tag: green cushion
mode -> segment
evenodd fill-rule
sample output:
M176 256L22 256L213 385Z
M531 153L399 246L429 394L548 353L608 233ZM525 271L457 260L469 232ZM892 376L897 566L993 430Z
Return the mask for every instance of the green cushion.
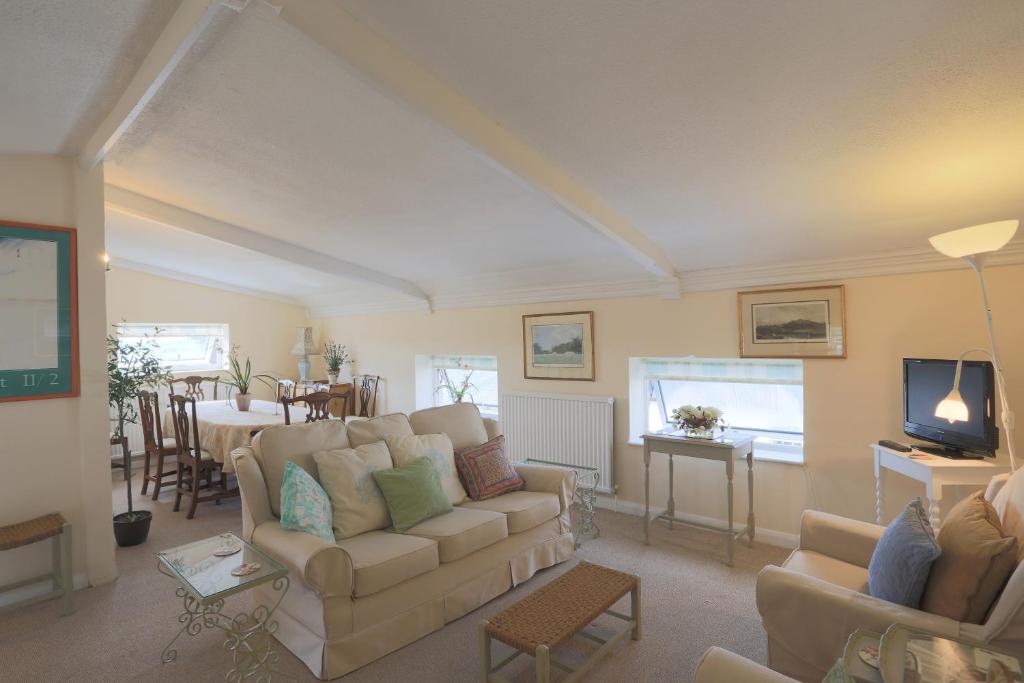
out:
M845 669L843 661L840 657L835 663L821 683L857 683L854 679L848 675Z
M309 533L332 542L336 541L332 527L332 507L328 495L316 480L302 468L289 461L285 466L281 490L281 507L280 524L283 529Z
M438 472L427 456L422 456L403 467L373 471L372 475L385 499L395 531L403 532L427 519L452 511L453 507L443 489Z

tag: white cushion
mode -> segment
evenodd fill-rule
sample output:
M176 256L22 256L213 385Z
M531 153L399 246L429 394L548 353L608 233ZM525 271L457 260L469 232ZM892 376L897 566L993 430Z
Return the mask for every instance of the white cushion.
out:
M483 510L476 510L459 507L449 512L429 519L407 530L405 534L427 538L437 543L440 563L452 562L508 537L506 518L504 514Z
M412 435L413 431L410 425L408 417L401 413L395 413L365 420L349 420L348 425L348 439L353 447L373 443L384 440L390 436Z
M506 518L509 534L519 533L535 527L558 516L560 512L559 498L556 494L526 491L516 491L480 501L467 501L459 507L470 509L487 510L504 514Z
M266 483L272 514L280 517L280 493L285 464L291 461L316 478L318 474L313 454L321 450L342 449L349 447L345 424L341 421L326 420L310 423L271 426L260 431L253 439L253 452L263 474Z
M391 523L385 500L372 475L374 471L393 468L387 445L381 441L351 449L339 449L314 453L320 483L330 498L332 509L332 522L336 538L349 538L363 533L388 527Z
M372 531L337 543L350 557L354 574L353 595L359 597L375 593L437 568L439 564L437 544L429 539L382 531Z
M420 457L428 457L438 472L443 489L452 505L458 505L468 498L460 480L455 464L453 444L448 436L444 434L418 435L390 437L385 441L395 467L401 467L409 464Z
M415 434L433 434L442 433L448 435L456 450L477 446L489 441L486 427L477 406L471 403L461 403L415 411L408 417L412 430Z

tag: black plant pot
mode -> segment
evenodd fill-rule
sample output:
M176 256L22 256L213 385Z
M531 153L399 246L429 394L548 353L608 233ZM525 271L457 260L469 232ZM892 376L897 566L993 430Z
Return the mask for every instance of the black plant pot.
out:
M152 519L152 511L136 511L117 514L113 518L113 528L116 541L119 546L126 547L138 545L145 542L148 536Z

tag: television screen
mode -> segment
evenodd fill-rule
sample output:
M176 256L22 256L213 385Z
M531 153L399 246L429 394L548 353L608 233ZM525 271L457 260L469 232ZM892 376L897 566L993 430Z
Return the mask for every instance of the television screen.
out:
M997 445L997 440L993 411L993 371L990 362L967 361L963 364L959 390L968 410L968 421L952 423L935 415L935 408L949 393L953 385L956 363L952 360L904 359L905 405L905 433L956 449L972 450L993 453Z

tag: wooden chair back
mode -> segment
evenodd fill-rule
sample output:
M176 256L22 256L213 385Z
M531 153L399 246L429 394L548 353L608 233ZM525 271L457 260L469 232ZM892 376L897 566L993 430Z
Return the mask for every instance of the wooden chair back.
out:
M289 379L279 379L277 382L277 401L280 402L286 398L293 398L296 393L296 381Z
M332 402L341 401L341 412L337 417L344 419L348 396L343 394L336 394L326 391L319 391L287 399L282 399L285 415L285 424L290 426L291 420L289 407L297 403L305 403L307 407L306 423L332 419L332 410L330 406Z
M196 409L196 398L179 395L170 396L172 416L179 462L190 465L198 466L202 459L202 453Z
M140 424L143 434L145 450L157 454L162 447L164 438L163 436L159 410L159 397L157 391L140 390L138 396L138 412Z
M381 377L373 375L358 375L353 377L353 385L355 389L353 393L355 403L354 408L354 412L355 416L370 418L375 416L376 401L379 384Z
M332 394L344 396L344 399L333 399L329 404L329 408L332 416L337 417L346 417L354 403L351 397L354 385L353 383L330 384L329 390Z
M176 395L174 384L180 384L184 385L183 396L203 401L207 400L203 387L203 383L208 383L213 385L213 392L212 400L217 400L220 377L189 376L184 378L173 379L169 381L170 391L172 396Z

